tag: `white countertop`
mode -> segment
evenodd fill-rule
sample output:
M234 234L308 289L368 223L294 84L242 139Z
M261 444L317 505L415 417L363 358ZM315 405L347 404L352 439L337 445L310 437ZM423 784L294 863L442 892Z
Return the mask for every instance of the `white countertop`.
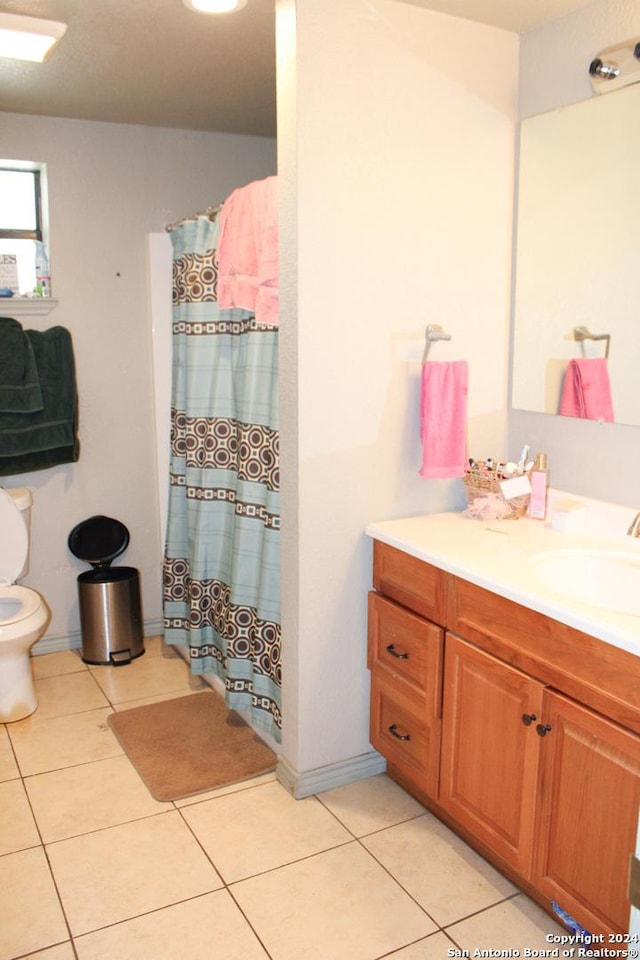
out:
M597 549L627 554L634 563L640 563L640 540L626 536L626 530L635 511L582 498L571 497L585 503L587 519L585 529L579 532L561 532L551 528L549 523L527 519L500 521L482 521L465 516L461 513L445 513L382 521L367 526L367 535L426 561L452 574L620 648L640 656L640 590L637 596L638 615L623 614L571 599L543 585L536 575L533 560L540 552L566 549L587 550ZM556 501L573 495L553 491Z

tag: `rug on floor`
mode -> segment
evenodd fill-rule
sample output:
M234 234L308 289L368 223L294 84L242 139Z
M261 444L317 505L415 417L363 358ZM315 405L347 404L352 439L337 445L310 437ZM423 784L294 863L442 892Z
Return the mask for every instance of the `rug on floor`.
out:
M277 756L254 732L237 712L228 708L221 696L211 690L112 713L108 719L109 726L155 799L165 802L220 788L274 770Z

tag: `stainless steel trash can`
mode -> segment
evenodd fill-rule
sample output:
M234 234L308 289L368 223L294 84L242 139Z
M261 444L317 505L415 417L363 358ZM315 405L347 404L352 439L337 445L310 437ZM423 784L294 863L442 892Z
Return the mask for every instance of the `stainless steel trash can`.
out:
M125 664L144 653L142 616L138 570L130 567L107 567L87 571L78 576L79 603L82 638L82 658L85 663L120 665Z
M124 524L115 519L101 515L96 515L78 524L71 532L68 539L68 547L75 556L90 563L93 568L77 576L82 640L81 656L84 661L91 664L123 665L144 653L142 613L138 570L132 567L112 567L110 562L123 553L129 542L129 532Z

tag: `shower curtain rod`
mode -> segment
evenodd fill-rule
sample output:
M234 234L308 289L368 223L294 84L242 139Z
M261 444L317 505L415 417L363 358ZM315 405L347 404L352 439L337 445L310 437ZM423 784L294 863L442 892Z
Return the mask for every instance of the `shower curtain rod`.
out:
M209 206L204 210L187 217L185 217L174 223L165 226L166 232L170 232L187 222L194 221L203 216L207 216L211 221L215 221L217 215L221 209L222 203L215 206Z

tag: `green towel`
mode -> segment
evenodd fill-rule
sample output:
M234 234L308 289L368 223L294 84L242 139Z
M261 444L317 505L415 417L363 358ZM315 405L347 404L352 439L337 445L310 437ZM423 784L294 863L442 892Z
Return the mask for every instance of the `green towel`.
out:
M29 339L18 322L13 318L0 317L0 413L32 413L43 409L43 400L33 348Z
M33 350L43 401L43 410L27 413L0 413L0 475L4 476L34 471L65 463L75 462L80 454L77 436L77 396L74 359L71 335L65 328L58 326L43 332L31 330L25 332Z

